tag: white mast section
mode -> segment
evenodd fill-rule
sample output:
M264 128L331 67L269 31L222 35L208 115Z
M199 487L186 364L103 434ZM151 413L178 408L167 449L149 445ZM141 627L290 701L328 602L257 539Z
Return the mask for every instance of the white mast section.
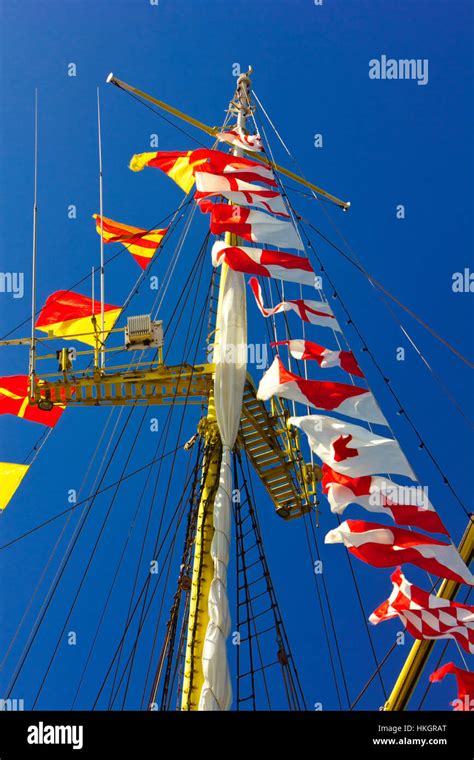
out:
M209 617L202 654L202 666L204 677L199 704L199 711L229 711L232 701L232 691L226 644L231 625L227 590L227 573L230 549L232 514L232 452L239 430L247 368L247 324L245 279L243 274L235 271L223 264L221 270L221 277L214 349L215 374L214 379L214 396L216 417L222 444L222 456L219 477L219 483L213 507L213 520L214 534L211 546L211 554L214 566L214 573L209 592L208 609ZM244 129L250 110L250 71L240 76L230 110L237 115L237 127ZM235 236L226 233L226 243L231 245L236 243ZM243 156L243 150L234 149L234 155Z
M104 256L103 227L103 180L102 157L101 122L100 107L100 98L99 87L97 87L97 113L98 135L99 174L99 212L101 221L100 248L100 290L101 312L101 321L100 334L101 338L100 361L101 368L105 368L105 351L104 347L105 335L104 312L105 296L105 279Z
M32 267L31 316L31 339L29 357L29 392L30 398L34 398L35 388L36 362L36 344L35 329L36 307L36 279L37 257L37 191L38 169L38 91L36 87L35 92L34 138L34 192L33 215Z

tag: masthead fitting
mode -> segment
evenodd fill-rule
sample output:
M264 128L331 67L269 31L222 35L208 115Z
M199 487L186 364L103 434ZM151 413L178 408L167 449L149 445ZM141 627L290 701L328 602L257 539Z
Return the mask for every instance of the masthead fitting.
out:
M110 72L105 81L107 82L105 83L110 83L114 81L114 76L112 72Z

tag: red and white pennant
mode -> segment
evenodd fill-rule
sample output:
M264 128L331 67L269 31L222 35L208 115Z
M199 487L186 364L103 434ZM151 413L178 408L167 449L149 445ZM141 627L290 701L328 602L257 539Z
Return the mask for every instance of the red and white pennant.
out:
M441 577L474 586L474 578L454 546L417 532L370 522L355 520L348 520L326 534L325 544L343 543L351 554L374 567L389 567L405 563L410 563L422 568L436 577Z
M196 171L217 174L224 174L248 182L260 182L277 188L278 186L273 171L268 167L258 162L246 158L229 155L217 150L197 149L191 153L193 164L197 166ZM201 159L206 160L206 163L198 163Z
M230 232L251 242L268 244L280 247L288 247L298 250L305 250L298 233L292 223L260 211L224 203L214 203L208 200L204 200L199 203L202 213L211 213L210 228L212 233L216 235Z
M393 587L390 597L377 608L368 619L373 625L398 616L411 635L418 639L454 639L468 652L474 655L474 607L460 604L441 598L429 593L409 582L403 574L399 566L391 575Z
M271 308L265 308L263 300L261 286L256 278L250 278L249 283L254 295L257 306L264 317L267 318L281 312L293 311L299 316L302 321L315 325L315 326L328 327L337 332L341 332L341 328L329 305L325 302L321 301L307 300L299 299L284 301Z
M261 138L259 134L246 134L240 127L234 127L236 128L224 132L220 132L216 134L217 139L221 142L227 143L244 150L248 150L258 152L263 152L264 149Z
M205 171L195 171L196 188L195 199L198 200L217 196L221 196L235 204L255 206L263 209L278 216L289 218L288 210L280 193L274 190L265 189L258 185L250 183L227 174L215 174Z
M402 486L384 477L374 476L351 477L345 474L337 472L327 465L323 464L322 490L327 496L332 512L336 514L342 514L349 504L357 504L370 512L385 514L392 518L396 524L407 525L431 532L449 534L436 511L427 498L421 486Z
M288 423L296 426L307 434L309 446L323 462L337 472L346 474L354 478L362 476L387 473L403 475L416 482L416 477L396 440L380 436L361 426L324 415L313 414L304 416L289 418Z
M266 249L237 246L231 246L221 241L215 241L212 250L212 261L214 266L220 266L223 261L233 270L250 274L254 274L314 286L315 282L315 274L309 260L305 257L285 252Z
M354 355L351 351L337 350L332 350L312 342L302 339L293 339L289 340L281 341L271 343L271 346L283 345L287 345L291 355L298 360L316 360L322 369L338 367L349 374L363 378L364 376L356 360Z
M308 380L288 371L277 355L271 366L263 376L258 387L257 399L267 400L275 395L319 409L333 411L377 424L387 424L371 392L364 388L347 384L329 381Z
M474 711L474 673L468 671L455 666L453 662L449 662L430 675L429 682L439 682L443 680L446 675L451 674L455 676L458 689L458 698L451 703L455 711Z

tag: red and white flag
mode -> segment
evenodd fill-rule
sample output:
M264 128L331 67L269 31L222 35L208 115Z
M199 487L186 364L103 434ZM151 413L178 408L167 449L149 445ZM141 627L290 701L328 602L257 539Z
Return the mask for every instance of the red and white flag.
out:
M291 417L288 421L306 433L310 447L323 462L337 472L347 474L352 477L389 473L403 475L416 482L416 477L396 440L377 435L363 427L327 416L314 414L300 417Z
M430 682L439 682L443 680L446 675L451 674L455 676L458 690L458 697L451 704L455 711L474 711L474 673L455 666L453 662L449 662L431 674L429 678Z
M275 190L265 189L258 185L236 178L231 175L215 174L204 171L195 171L196 187L195 200L217 196L222 196L235 204L251 206L256 206L276 215L289 218L288 210L280 193Z
M261 138L259 134L246 134L240 127L236 127L233 129L217 133L216 136L219 141L227 143L244 150L248 150L258 152L263 152L264 149Z
M248 182L262 182L276 188L278 185L273 172L271 168L259 162L246 158L229 155L217 150L199 149L192 152L193 165L200 167L197 170L201 172L209 172L215 174L224 174ZM205 159L207 163L200 163L201 159Z
M367 389L347 384L329 381L308 380L288 371L277 355L270 367L263 376L258 387L257 398L263 400L267 400L275 395L319 409L333 411L377 424L386 424L386 420L378 407L372 394Z
M325 544L343 543L352 554L373 567L391 567L399 564L410 563L422 568L436 577L441 577L474 586L474 577L470 572L454 545L444 543L430 536L406 529L391 527L381 524L357 520L347 520L325 535Z
M474 653L474 607L456 603L429 593L409 582L403 574L399 566L391 575L393 586L391 596L377 608L369 618L370 622L375 625L381 622L399 616L409 633L417 639L455 639L467 652Z
M349 504L358 504L369 512L386 514L392 518L396 524L412 526L430 532L441 533L449 535L439 516L429 501L423 488L417 485L411 486L403 486L379 476L364 476L356 478L337 472L324 463L323 468L322 490L327 496L332 512L341 515Z
M299 316L302 321L310 323L317 326L328 327L337 332L341 332L341 328L336 319L329 305L325 302L299 299L284 301L272 308L267 308L264 306L261 287L256 278L250 278L249 283L255 298L258 307L263 316L267 318L281 312L293 311Z
M215 203L204 199L199 205L202 212L211 214L210 228L212 233L217 235L229 232L237 235L251 242L270 244L279 247L288 247L300 250L304 249L301 239L292 223L260 211L229 204Z
M237 246L229 246L226 242L216 241L212 249L212 261L214 266L220 266L223 261L233 270L250 274L254 274L308 285L315 287L315 273L308 259L304 257L285 252L266 249Z
M302 339L293 339L289 340L281 341L271 343L272 346L281 345L287 345L291 355L298 360L316 360L322 369L328 368L338 367L350 374L363 378L364 376L355 358L354 354L350 351L337 350L332 350L312 342Z

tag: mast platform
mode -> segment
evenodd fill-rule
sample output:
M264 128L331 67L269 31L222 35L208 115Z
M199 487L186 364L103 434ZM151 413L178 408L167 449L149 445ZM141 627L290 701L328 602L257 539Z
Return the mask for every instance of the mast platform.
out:
M70 407L178 405L207 403L213 384L214 364L168 366L161 364L152 365L148 363L109 368L107 372L99 372L95 369L85 370L79 377L65 373L39 376L35 400L44 408L59 404ZM274 404L271 412L256 395L256 389L251 376L247 374L238 440L238 445L244 450L270 497L279 516L286 520L298 517L310 511L315 500L317 483L320 479L319 468L305 464L299 449L299 439L286 429L285 409L282 404Z

